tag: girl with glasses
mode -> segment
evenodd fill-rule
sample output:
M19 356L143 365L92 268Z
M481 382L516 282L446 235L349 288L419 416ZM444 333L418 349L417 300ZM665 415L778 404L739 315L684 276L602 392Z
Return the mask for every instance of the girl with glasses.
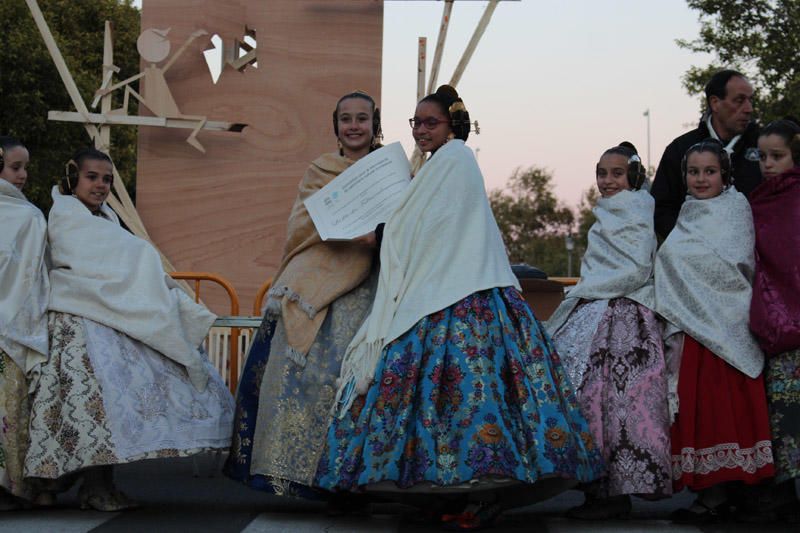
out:
M457 531L488 527L505 508L530 501L532 491L552 492L596 478L601 462L554 349L520 292L485 193L483 178L472 152L465 144L470 131L469 114L454 88L444 85L418 103L412 124L414 138L420 150L430 156L413 180L397 211L386 222L380 252L381 267L376 297L369 315L349 346L342 365L334 417L327 433L326 448L317 472L319 485L330 490L359 493L364 491L397 492L426 506L434 519Z

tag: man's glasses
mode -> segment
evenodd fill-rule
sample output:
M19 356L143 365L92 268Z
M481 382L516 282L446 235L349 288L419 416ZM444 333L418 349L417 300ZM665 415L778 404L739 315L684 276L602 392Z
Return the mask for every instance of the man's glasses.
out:
M409 118L409 124L412 129L417 129L424 125L426 129L431 130L437 126L442 123L448 123L448 120L439 120L433 117L429 117L425 119L413 118Z

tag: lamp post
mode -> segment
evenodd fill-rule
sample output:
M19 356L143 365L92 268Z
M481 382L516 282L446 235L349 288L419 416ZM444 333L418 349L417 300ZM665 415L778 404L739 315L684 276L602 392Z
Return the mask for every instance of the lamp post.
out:
M572 252L575 246L574 240L571 233L568 233L565 238L565 247L566 245L568 263L567 268L567 276L572 278Z
M647 120L647 169L648 177L650 172L651 164L651 156L650 143L651 145L650 136L650 109L648 108L643 114Z

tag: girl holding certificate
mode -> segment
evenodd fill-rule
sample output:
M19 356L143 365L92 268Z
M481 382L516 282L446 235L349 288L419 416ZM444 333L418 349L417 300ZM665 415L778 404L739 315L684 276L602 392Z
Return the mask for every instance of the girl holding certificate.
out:
M316 498L322 494L311 487L324 444L325 433L336 390L335 384L344 352L368 311L374 295L377 278L374 263L374 247L360 242L322 241L303 202L361 158L380 147L381 130L379 110L370 96L360 91L342 96L333 111L333 128L340 146L336 152L324 154L311 163L299 185L298 195L290 215L283 258L268 296L265 314L247 358L238 390L232 449L225 470L227 475L254 488L279 494Z
M20 507L20 498L27 499L32 496L29 484L23 481L23 469L28 437L29 407L27 391L26 370L29 364L48 357L47 312L49 286L45 261L47 229L44 215L27 200L22 191L27 180L28 150L17 139L0 136L0 237L0 344L0 419L2 423L0 434L0 510L11 510Z
M488 526L505 507L519 502L520 486L531 486L549 478L558 486L597 478L601 464L586 422L580 414L573 391L550 342L520 292L486 196L483 179L472 151L464 145L470 130L469 115L454 88L445 85L420 101L410 122L418 147L430 156L412 182L397 211L387 220L382 239L378 288L370 314L347 349L338 386L336 411L327 435L327 451L319 464L317 484L329 490L359 492L364 489L457 494L439 508L437 516L459 531Z

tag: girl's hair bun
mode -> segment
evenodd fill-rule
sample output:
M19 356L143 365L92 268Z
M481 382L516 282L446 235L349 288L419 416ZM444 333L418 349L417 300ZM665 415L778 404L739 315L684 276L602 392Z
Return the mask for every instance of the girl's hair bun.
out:
M439 86L435 93L438 95L446 98L449 100L454 101L458 99L459 97L457 90L453 87L447 84Z

